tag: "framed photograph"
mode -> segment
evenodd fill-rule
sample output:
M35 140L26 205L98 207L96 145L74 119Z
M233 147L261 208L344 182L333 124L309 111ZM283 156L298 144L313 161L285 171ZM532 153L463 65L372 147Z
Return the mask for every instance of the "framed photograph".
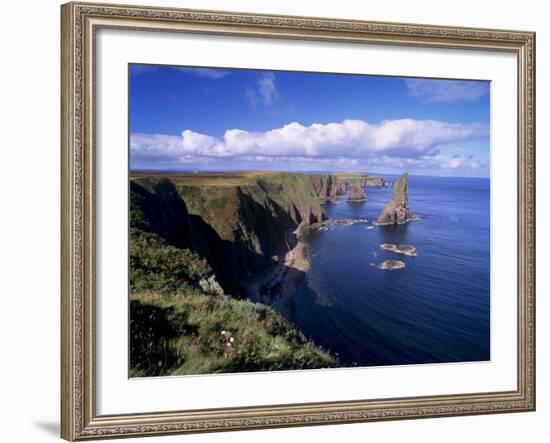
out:
M81 3L62 5L62 438L74 440L528 411L535 410L535 34L530 32Z

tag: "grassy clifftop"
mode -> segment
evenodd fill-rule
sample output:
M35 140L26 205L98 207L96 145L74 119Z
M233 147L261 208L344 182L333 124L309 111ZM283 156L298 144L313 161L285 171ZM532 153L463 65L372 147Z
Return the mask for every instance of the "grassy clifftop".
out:
M130 283L131 287L130 308L130 376L156 376L268 370L320 368L337 366L337 362L331 355L317 347L271 308L265 305L234 299L222 293L206 293L204 283L211 275L212 270L203 258L188 249L172 247L155 234L142 231L134 226L131 230L130 241Z
M256 371L324 368L337 366L336 360L329 354L319 348L283 319L281 315L268 306L247 301L223 298L190 291L182 293L143 292L134 294L131 299L131 363L130 376L177 375Z
M158 175L148 174L133 176L132 181L152 192L160 182L168 179L184 201L190 213L199 216L214 229L222 239L233 241L238 238L240 223L247 215L244 211L257 209L278 222L283 222L285 229L290 224L298 225L301 221L315 222L324 220L324 212L318 201L307 175L276 172L263 172L261 173L250 173L166 174Z

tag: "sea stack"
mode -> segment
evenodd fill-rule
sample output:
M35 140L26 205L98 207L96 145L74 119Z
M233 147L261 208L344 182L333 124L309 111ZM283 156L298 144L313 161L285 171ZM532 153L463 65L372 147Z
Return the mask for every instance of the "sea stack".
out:
M355 184L349 196L348 197L348 202L359 202L366 201L366 196L362 188L359 184Z
M404 224L409 221L417 219L410 212L408 200L408 173L404 173L394 185L393 192L391 200L382 211L377 221L377 225L385 225Z

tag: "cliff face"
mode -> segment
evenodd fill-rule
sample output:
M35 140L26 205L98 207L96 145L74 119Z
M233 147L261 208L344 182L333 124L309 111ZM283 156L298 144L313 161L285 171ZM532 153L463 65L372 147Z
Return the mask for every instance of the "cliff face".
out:
M336 176L331 174L309 174L308 177L316 193L317 199L320 203L331 202L335 202L338 196L345 194L347 186L347 183Z
M408 200L408 174L404 173L394 185L393 192L391 200L382 211L377 221L378 225L384 225L403 224L414 219L410 211Z
M362 188L369 187L387 187L387 182L383 177L375 176L369 176L352 173L343 173L339 174L307 174L310 180L320 203L333 202L337 200L337 197L345 194L349 186L354 186Z
M163 176L147 176L131 179L131 218L141 217L140 229L157 233L169 243L179 247L189 247L208 261L226 292L239 293L246 283L262 271L275 264L278 255L289 250L295 241L290 234L301 222L305 225L323 221L326 217L318 201L316 193L308 177L300 174L268 173L240 177L232 176L231 180L209 177L201 181L196 177L185 175Z
M349 196L348 197L348 201L351 202L358 202L365 201L366 197L365 193L360 185L356 184L353 188Z

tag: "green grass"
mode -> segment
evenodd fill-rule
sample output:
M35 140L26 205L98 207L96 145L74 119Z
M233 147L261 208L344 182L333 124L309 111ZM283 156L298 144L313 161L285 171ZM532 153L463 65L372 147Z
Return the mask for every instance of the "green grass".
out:
M266 305L235 299L225 295L219 296L203 294L198 281L211 275L211 269L205 260L192 251L168 245L156 235L132 227L130 237L130 377L196 374L322 368L339 366L336 359L318 347L284 319L279 313ZM230 347L226 344L229 334L233 339Z
M188 249L182 249L166 244L158 235L132 228L130 234L130 276L131 292L137 292L150 290L179 291L195 286L200 279L209 275L213 271L205 260Z
M143 292L131 295L131 376L157 376L300 369L334 367L338 365L336 360L328 353L319 348L288 323L273 309L261 304L224 297L215 297L189 291L170 295L157 292ZM226 331L234 340L228 347L221 331Z

